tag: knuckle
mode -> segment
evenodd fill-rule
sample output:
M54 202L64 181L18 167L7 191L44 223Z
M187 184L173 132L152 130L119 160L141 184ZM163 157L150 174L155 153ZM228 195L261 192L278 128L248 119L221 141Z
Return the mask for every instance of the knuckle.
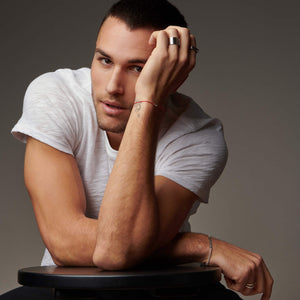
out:
M179 35L178 34L177 29L173 26L169 26L163 31L172 36L176 35L175 36Z
M257 266L261 266L263 264L263 260L262 256L257 254L255 257L255 262Z
M169 56L167 51L162 51L160 54L159 59L158 59L160 63L160 64L165 65L166 61L168 60Z
M250 268L247 269L247 271L246 269L242 275L243 279L244 282L246 280L247 282L248 278L251 278L253 273L253 270Z
M187 62L188 58L186 54L182 55L179 59L178 62L180 66L185 66Z
M248 263L241 266L240 267L237 274L238 278L238 281L243 282L247 281L248 278L252 275L255 268L255 264L248 262Z
M250 272L248 268L244 267L242 268L240 268L236 274L236 276L235 281L238 282L244 282L249 276L251 272Z
M185 28L181 28L181 30L182 34L189 35L190 35L190 30L189 29L184 27Z
M249 262L249 266L248 267L250 272L252 272L256 270L257 266L257 265L254 261L250 261L252 262Z
M169 57L169 63L172 65L176 65L178 61L178 58L176 56L173 56Z
M169 25L166 29L166 30L175 29L175 26L171 25Z
M161 30L157 31L158 38L159 37L164 37L162 36L168 37L168 33L167 35L166 31L162 30Z

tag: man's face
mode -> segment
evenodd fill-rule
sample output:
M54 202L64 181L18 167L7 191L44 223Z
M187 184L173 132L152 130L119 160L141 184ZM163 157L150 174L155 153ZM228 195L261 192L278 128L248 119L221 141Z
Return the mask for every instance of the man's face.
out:
M116 18L110 17L102 24L97 40L95 54L93 59L91 68L92 90L92 94L97 116L98 123L100 128L108 132L117 133L123 133L125 129L135 98L135 85L141 71L152 51L154 48L147 43L153 30L143 28L130 31L125 23Z

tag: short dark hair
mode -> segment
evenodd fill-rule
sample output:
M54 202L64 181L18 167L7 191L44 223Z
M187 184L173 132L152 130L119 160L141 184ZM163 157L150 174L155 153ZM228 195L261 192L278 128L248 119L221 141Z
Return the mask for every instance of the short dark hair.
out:
M176 7L172 4L166 0L120 0L111 7L105 16L102 22L101 26L108 17L115 17L125 22L130 29L131 30L142 28L150 28L156 30L160 30L165 28L171 25L183 27L187 27L187 23L184 17Z

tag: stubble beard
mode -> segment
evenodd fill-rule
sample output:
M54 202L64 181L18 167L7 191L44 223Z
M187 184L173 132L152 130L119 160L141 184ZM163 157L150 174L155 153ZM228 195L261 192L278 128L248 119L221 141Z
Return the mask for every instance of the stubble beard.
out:
M107 132L115 133L120 134L120 133L124 133L125 129L126 129L127 121L123 121L118 124L117 124L114 126L110 126L101 121L101 119L99 115L97 113L97 118L98 126L99 128Z
M116 117L109 115L106 116L102 119L100 115L100 113L97 109L97 105L96 105L99 100L95 99L93 92L92 91L92 95L94 107L97 119L98 127L104 131L119 134L124 133L128 120L119 120L119 123ZM107 124L106 125L105 118L110 118L112 121L115 117L116 121L116 123L115 125L111 125Z

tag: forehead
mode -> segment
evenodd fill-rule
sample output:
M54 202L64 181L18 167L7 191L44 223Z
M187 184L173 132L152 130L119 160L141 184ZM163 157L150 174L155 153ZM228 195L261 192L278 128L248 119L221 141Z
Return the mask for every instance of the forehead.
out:
M109 17L103 24L99 32L96 44L96 48L99 48L112 57L118 57L130 60L138 58L148 58L152 51L154 47L149 46L148 42L153 30L146 28L141 28L133 30L130 30L128 26L122 21L114 17Z

